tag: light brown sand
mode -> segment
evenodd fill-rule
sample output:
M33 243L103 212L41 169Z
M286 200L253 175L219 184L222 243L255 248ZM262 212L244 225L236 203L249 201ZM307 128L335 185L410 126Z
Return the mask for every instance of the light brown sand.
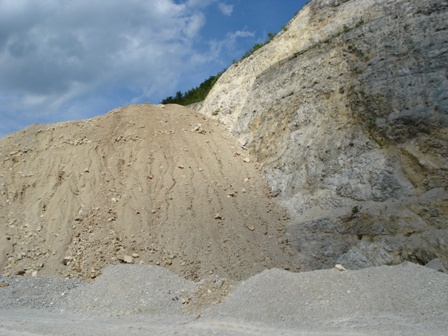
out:
M301 263L290 250L285 233L286 212L269 199L269 193L256 164L226 131L224 127L206 119L192 110L175 105L165 107L143 104L117 109L103 116L88 120L49 125L35 125L0 140L0 229L2 233L0 245L0 272L7 275L23 274L56 275L68 277L95 278L106 265L118 263L127 255L126 261L164 266L190 279L196 280L211 274L237 280L246 278L268 268L276 267L297 270Z

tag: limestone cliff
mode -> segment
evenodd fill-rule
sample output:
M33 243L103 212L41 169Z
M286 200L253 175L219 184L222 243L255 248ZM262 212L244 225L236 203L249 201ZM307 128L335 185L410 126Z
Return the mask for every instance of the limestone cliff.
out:
M448 259L448 0L315 0L304 7L275 39L248 58L231 66L221 77L200 108L201 112L226 124L239 141L257 157L272 188L272 194L291 211L290 240L310 268L331 267L338 261L351 268L397 263L407 260L425 264L435 259L446 263Z

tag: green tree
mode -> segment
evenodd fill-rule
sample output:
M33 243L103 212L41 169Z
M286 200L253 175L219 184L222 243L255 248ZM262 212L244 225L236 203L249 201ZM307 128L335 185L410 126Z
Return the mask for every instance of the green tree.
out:
M216 75L210 77L199 85L199 86L191 89L183 93L179 91L176 93L175 97L170 96L166 98L161 101L162 104L177 104L185 106L204 100L212 88L223 72L221 72Z
M174 97L170 96L166 98L161 101L162 104L178 104L184 106L199 102L204 100L216 82L220 77L225 70L214 76L209 77L208 79L203 82L197 87L191 89L183 93L178 91ZM268 38L265 42L256 44L249 50L245 52L240 61L250 56L257 50L261 48L273 40L276 35L272 33L268 33ZM235 64L238 61L234 61Z

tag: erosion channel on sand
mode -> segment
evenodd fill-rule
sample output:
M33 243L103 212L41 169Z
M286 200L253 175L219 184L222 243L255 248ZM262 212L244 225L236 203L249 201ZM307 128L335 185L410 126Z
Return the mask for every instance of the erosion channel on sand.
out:
M135 105L112 111L104 116L84 121L30 127L2 140L3 173L2 218L2 269L9 274L33 274L83 278L95 278L107 264L116 263L149 263L164 266L189 279L196 280L205 275L213 274L234 280L240 280L268 268L277 267L297 270L302 266L288 245L284 225L288 214L269 198L268 188L251 157L216 121L210 121L189 109L178 106Z

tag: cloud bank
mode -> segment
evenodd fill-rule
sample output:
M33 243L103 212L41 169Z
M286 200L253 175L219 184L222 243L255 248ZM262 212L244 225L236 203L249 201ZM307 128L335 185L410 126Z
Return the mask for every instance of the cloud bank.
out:
M192 0L184 1L162 0L110 0L106 1L92 0L67 1L63 0L0 0L0 116L3 121L0 126L0 136L13 130L27 126L30 120L41 122L84 118L106 112L102 109L152 99L161 99L177 87L179 79L187 74L216 61L218 49L213 47L213 43L202 43L206 48L201 48L201 31L206 23L205 8L216 5L224 15L232 15L233 6L211 0ZM242 33L235 35L228 34L227 38L244 37Z

